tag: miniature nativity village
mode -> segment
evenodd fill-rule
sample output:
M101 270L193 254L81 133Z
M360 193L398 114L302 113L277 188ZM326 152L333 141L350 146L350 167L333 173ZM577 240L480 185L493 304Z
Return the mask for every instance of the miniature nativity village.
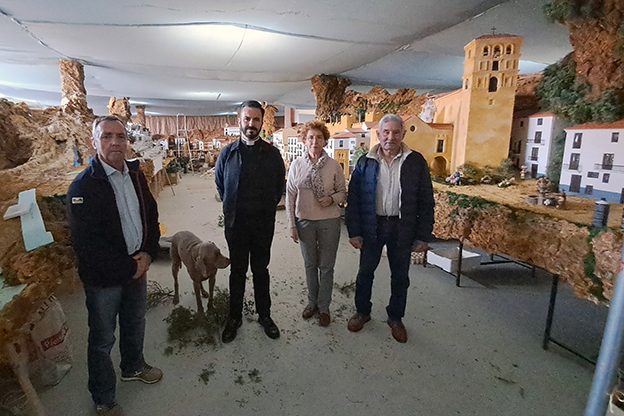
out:
M133 107L123 91L109 99L108 111L125 122L129 144L126 160L136 159L159 208L160 254L148 272L146 359L164 370L164 379L153 387L117 382L117 398L129 415L272 414L294 415L329 414L551 415L580 414L586 405L606 317L621 264L624 235L624 4L618 1L554 1L543 6L548 21L568 28L573 52L538 73L519 73L524 37L493 31L465 41L462 76L455 91L425 95L407 87L394 92L377 85L364 92L349 89L353 81L341 75L319 74L309 80L317 108L292 108L248 94L263 103L262 139L280 151L286 171L308 151L299 135L306 121L323 121L331 133L324 151L340 164L348 185L358 160L379 144L378 122L387 114L397 114L405 124L404 144L424 157L431 175L435 201L434 238L427 253L412 252L410 299L405 322L410 338L404 345L390 338L384 310L390 291L388 263L384 253L375 280L372 322L356 335L347 331L347 321L353 312L359 253L351 245L343 222L328 327L301 319L307 293L300 247L291 240L283 199L278 206L270 267L273 317L281 330L280 340L270 340L257 330L252 279L248 276L239 338L229 345L220 340L229 312L228 270L218 270L214 296L203 314L198 309L199 296L184 267L174 288L170 256L172 235L188 229L227 253L222 204L215 186L215 165L222 150L242 135L237 115L147 115L145 104ZM0 205L4 218L0 234L0 415L95 415L87 384L87 313L66 213L68 187L97 154L91 143L92 123L97 116L88 105L84 78L89 68L76 59L59 62L62 105L43 109L0 98ZM624 397L614 381L608 414L624 415ZM117 347L113 349L113 362L119 363Z

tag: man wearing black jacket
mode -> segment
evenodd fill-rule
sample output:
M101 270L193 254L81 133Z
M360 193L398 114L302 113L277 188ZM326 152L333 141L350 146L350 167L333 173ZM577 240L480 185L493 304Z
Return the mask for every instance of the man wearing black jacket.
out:
M275 224L276 209L285 188L285 167L279 150L259 137L263 122L264 110L258 101L244 101L239 108L239 124L242 137L229 145L221 151L215 169L215 178L216 186L222 201L225 223L225 234L228 245L231 263L229 284L230 290L230 315L222 336L222 342L229 343L236 337L238 328L241 326L246 274L250 265L252 270L256 309L259 316L258 321L269 338L276 339L280 334L279 329L270 316L271 305L268 268Z
M161 381L162 371L145 363L143 353L146 300L146 274L159 249L159 231L157 205L149 190L145 177L140 171L138 161L126 161L127 135L123 122L114 115L97 118L93 123L92 144L97 153L90 166L80 173L72 183L67 194L68 216L74 250L78 259L79 274L85 290L89 329L88 350L89 389L99 415L120 416L124 412L115 401L116 374L109 354L115 342L114 334L117 318L119 319L122 381L138 380L150 384Z

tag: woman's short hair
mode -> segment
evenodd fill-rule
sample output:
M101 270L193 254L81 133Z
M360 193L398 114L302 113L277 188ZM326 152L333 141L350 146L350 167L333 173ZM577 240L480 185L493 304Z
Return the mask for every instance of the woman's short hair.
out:
M299 132L299 141L304 142L310 129L317 130L321 132L325 141L327 142L330 136L330 132L324 122L317 120L306 122Z

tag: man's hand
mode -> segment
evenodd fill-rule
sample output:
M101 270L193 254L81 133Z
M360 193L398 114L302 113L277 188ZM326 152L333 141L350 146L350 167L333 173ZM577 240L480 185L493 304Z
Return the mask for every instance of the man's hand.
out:
M419 241L417 241L414 245L412 251L415 252L425 252L429 250L430 248L427 243Z
M133 258L137 264L137 268L136 273L133 279L136 279L144 275L149 269L152 260L150 255L143 252L141 252L136 255Z
M317 200L322 207L328 207L333 204L333 199L331 196L327 196L327 197L318 198Z
M358 236L359 237L354 237L349 239L349 243L356 249L361 249L363 245L363 238Z
M291 236L292 240L296 243L299 243L299 239L298 232L296 228L292 228L291 231Z

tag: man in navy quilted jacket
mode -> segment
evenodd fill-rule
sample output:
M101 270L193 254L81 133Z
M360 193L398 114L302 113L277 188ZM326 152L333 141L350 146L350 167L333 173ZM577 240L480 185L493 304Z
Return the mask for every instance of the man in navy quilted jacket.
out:
M434 220L434 197L428 165L421 154L410 149L403 142L406 132L402 118L389 113L380 120L378 130L379 144L373 147L368 154L359 159L350 181L346 219L351 245L360 251L359 269L356 280L356 293L355 297L356 313L348 322L348 329L353 332L360 331L371 318L371 298L374 273L380 261L382 249L386 246L391 275L391 297L386 309L388 317L387 322L395 339L402 343L407 342L407 333L402 321L405 311L409 281L411 251L423 252L428 249L427 242L431 240Z

